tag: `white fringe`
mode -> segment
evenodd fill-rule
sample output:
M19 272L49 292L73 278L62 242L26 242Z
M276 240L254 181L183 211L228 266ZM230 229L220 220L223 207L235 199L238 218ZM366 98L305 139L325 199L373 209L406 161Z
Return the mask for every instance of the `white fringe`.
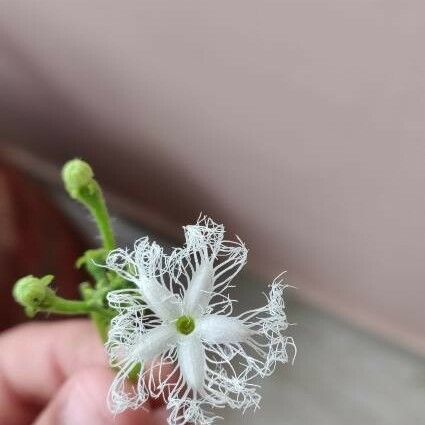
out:
M116 413L142 406L148 398L164 397L169 413L169 425L199 424L209 425L219 418L208 410L227 406L244 411L249 408L258 409L261 400L258 379L269 376L279 364L285 364L289 361L288 346L293 348L295 357L296 347L292 337L283 335L288 327L283 296L285 287L281 274L271 283L265 306L246 312L236 317L232 316L234 300L228 295L232 280L245 264L248 252L242 240L230 241L224 240L225 228L206 216L200 216L197 223L184 228L186 242L184 248L176 248L168 255L155 243L143 238L135 242L133 251L118 249L109 253L105 266L137 286L133 289L112 292L108 294L108 302L119 314L112 320L107 345L111 365L119 370L109 392L108 403L111 410ZM195 319L195 330L188 336L179 334L174 323L180 315L187 315ZM130 384L125 379L136 365L142 367L136 383ZM182 349L190 337L194 349ZM190 358L196 350L205 355ZM191 364L198 364L192 371Z

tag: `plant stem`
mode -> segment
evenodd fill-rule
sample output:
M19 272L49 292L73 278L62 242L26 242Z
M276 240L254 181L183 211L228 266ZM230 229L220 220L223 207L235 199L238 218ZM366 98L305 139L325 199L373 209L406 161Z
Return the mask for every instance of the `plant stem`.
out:
M94 219L101 237L102 243L102 247L94 250L88 250L84 254L77 262L77 267L84 266L86 270L93 278L95 282L94 287L87 283L81 285L80 288L82 299L80 306L89 308L87 312L95 324L103 341L107 340L107 335L110 321L113 316L105 305L105 298L106 294L110 288L110 280L107 278L106 273L97 263L103 263L109 251L114 249L116 243L104 197L100 186L96 180L92 169L88 163L80 159L74 159L67 162L62 169L62 177L65 187L71 198L76 200L81 203L87 208Z
M86 206L89 210L95 221L101 237L103 247L107 252L115 248L115 238L113 233L107 208L100 188L97 184L94 193L84 189L80 190L80 199Z
M93 170L88 163L79 159L74 159L66 163L62 169L62 178L66 189L69 193L70 197L80 202L87 207L95 220L101 236L104 250L108 251L115 248L115 240L110 223L109 217L102 191L94 176Z
M110 318L105 309L103 314L99 313L101 312L91 311L89 315L91 319L95 325L103 342L106 342L108 333L109 327ZM80 285L80 290L83 300L93 300L96 291L86 282Z
M94 313L89 314L91 319L94 323L97 329L103 343L107 341L108 337L109 325L110 320L106 317L98 313Z
M87 301L73 300L69 300L59 297L55 297L55 299L51 306L45 310L51 313L67 315L79 315L88 314L93 312L94 308L87 303Z

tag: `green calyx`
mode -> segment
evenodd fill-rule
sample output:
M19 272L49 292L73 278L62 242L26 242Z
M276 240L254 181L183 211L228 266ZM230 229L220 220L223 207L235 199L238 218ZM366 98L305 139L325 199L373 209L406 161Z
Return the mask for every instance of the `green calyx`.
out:
M194 331L195 327L195 323L194 319L188 316L180 316L176 322L176 327L179 333L183 334L184 335L188 335Z
M55 295L53 290L49 286L54 277L52 275L48 275L41 278L37 278L31 275L29 275L18 280L14 286L13 291L13 296L16 302L23 306L28 316L33 317L38 311L42 310L50 304Z

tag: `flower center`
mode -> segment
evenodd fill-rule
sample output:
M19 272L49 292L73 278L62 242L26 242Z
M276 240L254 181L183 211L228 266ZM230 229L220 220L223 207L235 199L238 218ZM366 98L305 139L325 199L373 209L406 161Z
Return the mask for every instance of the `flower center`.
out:
M187 316L183 316L179 317L176 323L176 326L179 333L186 335L192 333L195 328L195 323L193 319L191 317Z

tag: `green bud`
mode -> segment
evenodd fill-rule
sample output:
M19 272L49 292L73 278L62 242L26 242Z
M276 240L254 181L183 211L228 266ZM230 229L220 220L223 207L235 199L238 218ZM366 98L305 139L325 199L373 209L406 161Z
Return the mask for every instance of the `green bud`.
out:
M108 251L115 247L115 238L111 226L109 216L101 189L94 177L93 171L89 164L82 160L78 159L73 159L65 164L62 170L62 178L66 189L71 197L85 206L93 217L96 223L102 239L104 249Z
M94 179L94 174L92 169L88 163L82 160L78 159L74 159L69 161L63 166L62 171L62 178L66 189L72 198L77 199L80 197L82 190L86 190L90 193L95 189L97 185Z
M15 284L13 290L13 296L16 301L24 307L28 315L32 318L39 310L46 308L53 299L55 295L53 290L49 286L55 276L49 275L39 278L29 275L18 280Z

